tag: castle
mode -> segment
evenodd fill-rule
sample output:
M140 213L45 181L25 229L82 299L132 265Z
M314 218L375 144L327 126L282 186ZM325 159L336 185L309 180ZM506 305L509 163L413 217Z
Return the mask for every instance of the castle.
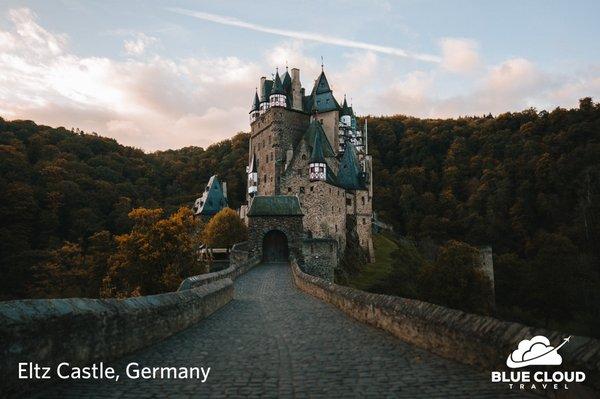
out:
M356 241L348 244L362 247L370 259L374 258L371 230L373 193L372 188L372 160L368 152L366 125L363 134L352 109L345 97L341 106L336 100L323 69L317 78L311 91L307 94L301 84L299 68L291 68L291 75L287 69L282 77L277 71L272 79L261 77L259 87L254 96L250 112L251 133L247 171L248 181L247 200L249 205L241 210L242 216L248 219L252 236L252 217L279 218L277 223L285 223L281 217L302 215L301 221L303 254L305 258L315 253L315 247L326 248L313 258L322 259L333 249L336 254L330 261L336 264L344 252L348 240ZM256 232L255 240L264 246L257 251L266 251L264 232Z

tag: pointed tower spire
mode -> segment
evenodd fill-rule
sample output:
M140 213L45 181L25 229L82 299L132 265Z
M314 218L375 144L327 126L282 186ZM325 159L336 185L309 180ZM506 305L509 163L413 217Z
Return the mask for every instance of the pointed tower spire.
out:
M344 95L344 100L341 108L341 116L351 116L352 114L350 107L348 105L346 95Z
M272 89L269 98L271 107L287 107L287 97L280 77L278 71L277 67Z
M285 93L281 79L277 69L275 76L273 86L270 95L276 94L285 94Z
M322 135L318 131L315 135L312 152L311 153L310 162L313 163L317 162L318 163L324 163L325 161L323 149Z
M258 95L257 89L256 88L255 93L255 94L250 112L249 111L250 117L250 123L251 123L257 120L260 114L260 101Z
M322 134L318 129L315 136L312 152L309 162L309 179L312 181L318 181L320 180L325 181L327 177L327 165L324 156L323 149Z
M252 105L251 112L254 111L258 111L260 102L258 95L258 90L259 89L255 88L255 95L253 99L253 103Z

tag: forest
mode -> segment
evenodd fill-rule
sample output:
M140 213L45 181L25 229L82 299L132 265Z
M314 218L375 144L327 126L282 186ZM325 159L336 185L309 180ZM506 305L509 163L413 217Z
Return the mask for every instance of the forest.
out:
M520 112L449 119L421 119L405 116L369 117L369 148L374 160L374 208L381 219L393 225L396 234L416 242L443 243L453 239L474 246L492 246L494 257L497 316L552 327L573 329L589 335L600 330L600 105L585 97L575 109L558 108L549 112L530 109ZM151 153L120 145L117 141L94 134L38 125L31 121L0 121L0 271L0 296L2 300L39 297L121 295L105 287L110 278L107 260L137 232L148 231L144 219L184 232L191 228L184 208L189 208L212 174L218 173L228 184L229 206L235 210L244 200L248 134L242 133L207 148L192 147ZM390 294L412 296L402 281L405 271L400 259L390 284L379 289ZM167 284L147 292L157 292L173 285ZM191 270L177 270L176 277Z
M493 250L496 302L496 315L502 318L589 335L598 335L600 331L600 192L600 105L585 97L577 109L556 109L550 112L529 109L522 112L454 119L420 119L403 116L369 118L369 145L374 161L374 205L380 217L394 226L396 233L415 242L459 240L473 246L491 246ZM378 287L379 292L411 297L411 276L401 254L396 254L395 270L386 286Z

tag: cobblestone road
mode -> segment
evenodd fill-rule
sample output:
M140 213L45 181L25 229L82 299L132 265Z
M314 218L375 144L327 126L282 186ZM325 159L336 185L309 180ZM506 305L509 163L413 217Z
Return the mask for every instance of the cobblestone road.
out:
M145 397L175 398L184 397L204 398L209 397L372 397L376 398L393 397L411 398L484 397L492 398L511 394L507 387L489 383L489 373L482 373L411 346L380 330L358 323L333 307L297 290L293 284L288 265L259 265L235 282L235 300L213 315L190 328L150 347L111 364L122 372L119 382L65 383L40 392L35 396L46 398L120 397L124 398ZM130 362L137 362L144 366L211 366L210 375L204 385L196 380L132 380L126 378L123 366Z

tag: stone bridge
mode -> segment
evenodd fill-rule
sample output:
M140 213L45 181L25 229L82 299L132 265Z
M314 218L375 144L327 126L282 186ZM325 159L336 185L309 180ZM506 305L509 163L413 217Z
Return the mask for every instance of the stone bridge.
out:
M13 301L0 304L0 390L5 397L71 398L198 397L407 397L523 397L527 393L490 382L490 371L502 369L507 355L521 340L538 334L545 335L553 342L561 341L562 334L466 313L414 300L367 293L338 285L303 272L304 266L291 257L291 264L279 262L261 263L257 257L249 258L248 246L238 246L231 253L232 266L225 270L185 279L178 292L130 299L70 299ZM18 363L26 360L53 366L65 360L76 366L102 362L117 369L120 381L96 380L60 382L50 385L16 379ZM575 337L562 353L566 369L585 370L588 375L587 386L570 390L576 396L597 394L600 363L600 345L596 339ZM128 379L123 368L134 361L143 367L211 367L206 383L196 379Z
M115 364L122 369L129 361L149 366L210 366L211 370L207 381L203 384L195 380L131 380L123 378L118 382L63 384L39 392L36 397L44 398L121 397L198 397L374 397L439 398L472 396L481 397L514 396L506 387L490 383L488 374L440 357L406 343L381 330L359 323L330 305L300 291L294 286L289 264L273 263L258 265L235 281L234 300L217 312L186 330L148 348L128 356Z

